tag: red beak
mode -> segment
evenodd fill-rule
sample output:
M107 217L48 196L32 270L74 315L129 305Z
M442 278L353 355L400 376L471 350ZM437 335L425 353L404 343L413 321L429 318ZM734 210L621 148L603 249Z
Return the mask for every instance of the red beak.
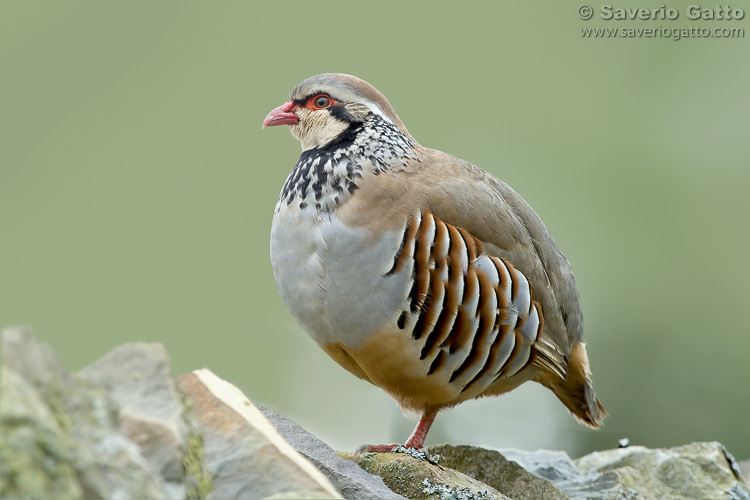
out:
M262 128L268 126L289 125L296 124L299 122L299 118L293 111L298 107L291 99L282 105L272 110L263 121Z

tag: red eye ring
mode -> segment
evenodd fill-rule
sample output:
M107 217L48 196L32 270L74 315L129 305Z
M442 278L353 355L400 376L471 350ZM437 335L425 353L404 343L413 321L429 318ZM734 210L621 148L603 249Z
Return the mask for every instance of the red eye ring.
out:
M336 101L326 94L319 94L314 96L309 99L306 105L309 109L316 110L320 110L325 109L337 103Z

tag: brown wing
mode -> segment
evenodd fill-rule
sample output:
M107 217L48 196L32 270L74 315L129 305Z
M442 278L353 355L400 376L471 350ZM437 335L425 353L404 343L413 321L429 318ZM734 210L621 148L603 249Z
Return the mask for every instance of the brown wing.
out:
M375 240L382 231L402 230L408 225L405 237L419 239L419 229L412 224L415 214L429 214L446 226L451 242L459 241L453 228L468 246L475 245L475 255L485 255L487 262L500 263L528 279L530 302L538 305L541 333L536 336L528 361L543 369L533 378L554 391L575 417L588 425L599 426L605 412L593 393L582 336L582 317L577 289L569 263L559 250L540 219L524 200L508 186L473 165L444 153L419 147L418 160L408 160L389 175L380 175L368 182L338 213L348 224L367 226ZM414 311L405 311L398 325L409 326L424 342L429 363L429 371L450 373L451 383L471 383L481 370L490 370L494 344L500 346L506 337L499 333L495 336L486 322L479 326L482 309L498 307L487 302L492 286L482 285L489 276L482 265L466 272L465 281L477 290L477 295L484 305L471 309L463 287L461 300L449 297L461 287L435 287L440 268L438 259L424 267L415 266L414 285L411 296L419 313L414 323L408 323L407 318ZM489 349L467 350L462 359L435 347L445 347L446 338L466 346L490 345ZM469 309L469 315L458 314L449 323L427 302L439 299L457 311ZM436 251L434 246L427 251L423 248L413 250L415 263ZM499 393L513 388L502 384L488 388L487 393ZM453 325L468 318L476 322L454 329Z
M464 228L484 243L488 253L505 258L530 279L535 286L537 299L542 306L550 337L566 356L570 355L571 347L582 340L582 317L578 292L570 265L560 251L539 217L519 195L504 183L469 163L438 151L426 150L424 156L430 168L415 169L414 181L427 188L425 194L426 207L446 222Z

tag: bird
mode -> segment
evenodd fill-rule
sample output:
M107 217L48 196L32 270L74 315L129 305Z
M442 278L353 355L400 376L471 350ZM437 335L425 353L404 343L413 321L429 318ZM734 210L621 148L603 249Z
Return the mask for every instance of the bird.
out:
M598 429L607 413L594 391L586 348L582 340L583 322L578 289L571 267L537 214L519 194L502 181L469 162L417 143L384 95L368 82L349 74L327 73L307 78L293 88L286 102L268 113L261 128L286 125L302 146L302 153L284 183L274 210L270 239L270 257L276 285L287 308L313 340L341 367L390 394L406 413L419 416L415 429L403 444L364 445L357 451L390 452L398 446L421 451L437 413L470 399L504 394L531 380L550 389L578 422Z

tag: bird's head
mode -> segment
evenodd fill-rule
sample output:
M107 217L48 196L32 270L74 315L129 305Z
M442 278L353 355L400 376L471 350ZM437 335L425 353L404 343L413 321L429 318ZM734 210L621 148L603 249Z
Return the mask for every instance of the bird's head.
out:
M303 151L324 147L334 141L348 130L353 130L367 121L371 114L377 115L396 126L406 136L413 139L388 101L377 89L365 81L350 75L329 73L313 76L303 81L292 90L289 100L269 113L263 122L263 126L289 125L291 133L300 141Z

